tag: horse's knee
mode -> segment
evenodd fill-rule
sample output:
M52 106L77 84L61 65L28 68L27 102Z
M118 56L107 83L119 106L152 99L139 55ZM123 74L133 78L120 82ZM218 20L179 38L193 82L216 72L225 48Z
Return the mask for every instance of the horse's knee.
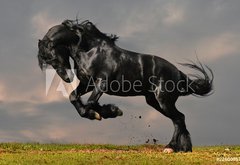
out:
M93 119L100 120L102 119L101 115L97 112L91 109L88 109L81 107L78 109L77 110L78 112L81 117L90 119L91 120L95 120Z
M86 109L82 107L76 110L78 111L78 112L81 117L86 117Z
M89 110L87 110L84 116L81 116L87 118L91 120L96 120L94 119L98 120L101 120L102 118L102 116L97 112L91 109Z

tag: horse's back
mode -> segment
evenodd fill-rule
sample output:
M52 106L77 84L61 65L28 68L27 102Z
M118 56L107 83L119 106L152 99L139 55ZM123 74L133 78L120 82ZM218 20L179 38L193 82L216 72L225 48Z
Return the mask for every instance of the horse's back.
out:
M124 73L125 74L129 75L129 77L133 79L136 77L146 83L147 83L152 76L154 76L158 78L158 79L161 78L175 80L179 80L179 70L171 63L165 59L155 55L145 54L143 54L118 48L119 51L120 49L120 57L119 55L120 61L120 67Z
M160 57L152 55L146 54L142 54L121 49L117 49L112 55L112 59L114 59L117 65L116 69L112 73L109 80L109 84L108 89L110 89L107 93L111 95L128 96L144 95L146 92L159 85L159 81L161 80L165 81L170 80L177 82L179 79L179 70L172 64L166 60ZM111 88L114 83L119 84L116 88L118 92L114 92ZM127 92L121 92L126 90L126 89L130 90Z
M177 76L175 75L179 73L179 70L173 64L166 60L158 56L145 54L146 55L142 55L142 59L144 66L145 74L143 75L150 76L155 76L159 78L161 77L167 79L169 78L170 79Z

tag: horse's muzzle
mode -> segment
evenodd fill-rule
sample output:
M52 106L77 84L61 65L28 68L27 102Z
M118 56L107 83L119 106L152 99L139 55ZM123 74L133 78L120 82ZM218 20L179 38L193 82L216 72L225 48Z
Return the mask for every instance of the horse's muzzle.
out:
M56 71L57 73L62 79L63 80L68 83L71 83L72 82L74 78L74 73L70 70L72 69L57 69Z

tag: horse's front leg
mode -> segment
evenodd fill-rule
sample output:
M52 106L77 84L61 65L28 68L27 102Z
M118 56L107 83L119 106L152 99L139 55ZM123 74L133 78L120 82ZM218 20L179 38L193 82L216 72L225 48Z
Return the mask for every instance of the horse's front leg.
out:
M89 109L87 109L85 105L84 105L82 101L81 96L92 90L91 88L87 88L87 86L83 83L80 82L77 88L71 93L69 97L70 101L74 106L81 117L84 117L92 120L94 119L101 120L101 116L96 111Z
M88 109L92 109L100 114L101 116L102 117L106 119L107 118L114 118L118 116L122 116L123 114L123 112L116 106L112 104L109 104L101 106L98 103L98 101L102 95L106 90L106 81L102 81L101 77L100 79L99 77L95 82L95 87L90 97L89 97L87 105Z
M94 88L92 93L89 98L87 102L87 106L91 108L93 107L97 107L95 106L98 105L98 101L99 99L102 95L106 88L106 83L102 81L102 79L101 78L97 78L97 79L94 83Z

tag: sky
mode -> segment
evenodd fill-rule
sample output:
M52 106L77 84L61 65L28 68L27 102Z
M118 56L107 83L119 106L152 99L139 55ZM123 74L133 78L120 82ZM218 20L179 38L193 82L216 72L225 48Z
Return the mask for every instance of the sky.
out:
M176 106L186 117L186 123L194 145L240 144L239 118L240 114L239 104L240 92L240 64L240 19L239 0L130 0L43 0L2 0L0 7L0 136L0 142L29 142L52 143L101 143L124 144L130 145L135 144L143 144L148 139L157 139L159 144L165 144L170 141L173 131L173 126L171 121L146 104L143 97L120 97L103 95L99 103L114 103L123 110L124 116L100 121L92 121L80 117L67 98L57 88L60 82L59 76L55 76L49 91L46 95L45 73L40 70L37 59L37 43L52 26L60 23L66 19L75 19L77 14L81 20L90 20L103 32L117 34L120 38L116 45L129 50L156 55L166 59L186 73L191 73L191 70L181 67L177 62L186 62L187 59L196 60L196 54L201 61L209 66L213 71L215 76L214 83L214 94L205 98L197 98L193 96L180 97ZM70 93L72 89L71 85L64 84Z

